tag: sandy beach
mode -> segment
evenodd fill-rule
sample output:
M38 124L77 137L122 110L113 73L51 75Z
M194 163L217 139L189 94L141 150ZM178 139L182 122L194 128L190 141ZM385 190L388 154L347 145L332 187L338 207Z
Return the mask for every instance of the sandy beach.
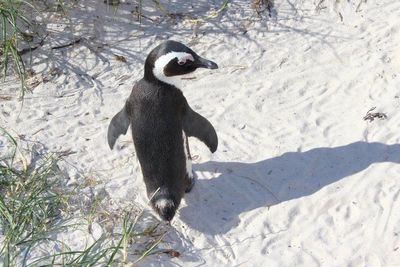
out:
M82 185L82 195L103 196L107 210L120 211L132 206L145 210L147 220L158 221L156 215L149 206L141 173L130 133L120 138L114 150L108 148L106 134L110 119L121 109L135 82L142 78L144 61L148 53L161 42L169 39L182 42L204 57L219 64L218 70L198 70L182 82L181 88L191 107L214 125L219 137L219 148L213 155L204 144L193 138L188 139L194 156L193 169L198 179L191 193L186 195L171 225L159 226L167 233L156 249L171 249L180 253L178 258L162 253L153 253L139 262L137 266L369 266L400 266L400 19L400 2L393 0L346 1L276 0L271 11L265 10L258 15L248 0L229 1L227 8L217 13L224 1L161 1L171 15L167 16L150 3L144 4L139 22L133 1L122 1L116 8L99 1L78 1L68 9L67 17L49 12L44 16L48 35L43 45L32 53L30 84L32 92L25 95L23 107L18 99L19 82L10 76L2 82L0 95L9 97L0 101L0 122L3 127L20 136L21 142L41 153L67 151L68 155L60 165L68 186ZM62 234L63 240L75 248L85 247L104 232L105 226L97 221L91 234L73 231ZM78 40L65 48L54 48ZM132 250L131 263L137 258Z

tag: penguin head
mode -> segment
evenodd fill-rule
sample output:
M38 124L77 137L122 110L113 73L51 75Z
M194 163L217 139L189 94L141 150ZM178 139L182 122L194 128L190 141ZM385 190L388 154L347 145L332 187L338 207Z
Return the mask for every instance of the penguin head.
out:
M160 81L172 85L177 85L178 76L188 74L193 72L198 68L217 69L218 65L212 61L203 58L198 55L192 50L183 44L175 41L170 40L161 44L152 50L148 56L145 63L145 79L151 82L155 82Z

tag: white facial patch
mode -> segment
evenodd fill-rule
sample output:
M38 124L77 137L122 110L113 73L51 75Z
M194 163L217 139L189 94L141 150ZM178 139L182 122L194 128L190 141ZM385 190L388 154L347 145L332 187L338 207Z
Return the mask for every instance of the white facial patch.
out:
M156 78L164 82L175 86L179 84L180 78L177 76L171 76L169 77L165 75L164 70L165 66L172 60L176 58L178 59L178 64L184 65L187 61L187 60L194 61L194 59L192 55L188 53L182 52L178 52L172 51L158 58L155 62L153 72Z
M182 131L182 135L183 139L184 150L186 162L186 172L190 180L194 178L193 176L192 167L192 162L190 154L188 150L188 145L186 135L184 131Z

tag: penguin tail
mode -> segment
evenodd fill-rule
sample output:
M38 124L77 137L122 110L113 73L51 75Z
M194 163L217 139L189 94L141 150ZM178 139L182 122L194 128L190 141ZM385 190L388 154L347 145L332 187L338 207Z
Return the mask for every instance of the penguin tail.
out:
M170 194L163 192L157 192L153 197L151 200L151 203L154 209L164 221L168 221L168 222L172 220L175 214L177 209L177 205L174 197Z

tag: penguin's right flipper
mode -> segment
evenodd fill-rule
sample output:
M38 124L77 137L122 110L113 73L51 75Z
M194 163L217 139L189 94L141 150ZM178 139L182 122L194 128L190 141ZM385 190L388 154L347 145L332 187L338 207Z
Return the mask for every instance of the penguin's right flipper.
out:
M108 142L110 148L113 149L114 146L117 139L121 134L125 135L127 132L128 128L130 124L129 116L126 109L125 105L124 108L115 115L112 119L110 123L108 128L108 132L107 136Z
M186 111L183 120L183 129L187 136L193 136L197 138L206 144L212 153L216 152L218 145L218 138L215 130L211 123L205 118L191 109L188 104L186 107Z

